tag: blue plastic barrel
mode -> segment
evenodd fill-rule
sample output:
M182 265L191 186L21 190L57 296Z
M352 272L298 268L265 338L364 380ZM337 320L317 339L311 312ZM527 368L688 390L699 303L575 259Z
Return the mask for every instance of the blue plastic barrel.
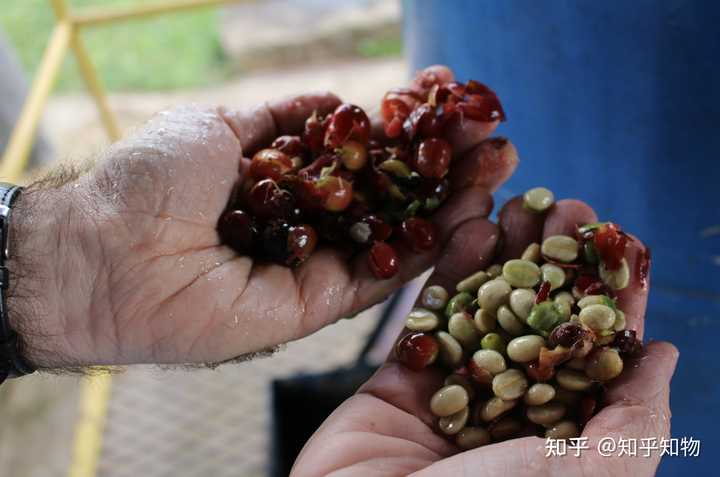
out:
M652 286L645 338L671 340L682 352L672 387L672 436L701 439L700 458L664 458L658 475L712 475L720 458L720 355L720 87L720 2L709 0L501 0L405 0L406 45L413 71L437 62L450 65L462 81L473 77L493 87L501 99L509 120L498 130L517 145L521 160L517 173L499 193L498 202L538 185L550 187L558 197L577 197L592 205L602 219L613 220L643 239L653 251Z

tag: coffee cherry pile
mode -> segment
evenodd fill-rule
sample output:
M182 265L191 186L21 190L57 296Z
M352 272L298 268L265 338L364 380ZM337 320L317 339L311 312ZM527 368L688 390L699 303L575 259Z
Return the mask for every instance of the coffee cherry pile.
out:
M381 113L384 124L384 137L371 139L371 122L363 109L351 104L340 104L333 113L323 117L315 113L306 120L303 133L298 136L280 136L253 156L247 176L239 184L227 208L218 221L218 231L222 242L242 254L292 267L300 265L323 243L354 252L368 248L368 266L377 279L386 279L396 275L400 266L396 247L404 246L417 253L433 249L437 239L437 230L428 217L443 203L450 191L447 176L453 157L452 147L445 138L447 129L454 123L466 119L488 122L505 120L505 116L497 96L487 87L473 80L467 83L443 82L433 73L425 72L419 74L410 88L389 90L381 102Z
M642 353L642 344L633 330L626 329L625 315L617 306L615 292L629 285L629 273L624 254L629 237L611 222L580 227L574 237L561 235L546 238L542 244L532 243L520 257L475 273L457 284L455 296L438 285L426 287L420 296L420 306L412 310L406 320L407 334L400 339L395 349L398 360L411 370L419 371L436 363L448 374L442 387L431 397L430 410L437 418L437 430L452 439L462 450L512 438L533 435L560 439L579 436L585 423L597 412L600 398L606 384L622 373L625 359ZM525 197L527 209L540 213L552 205L547 193L537 202L535 193ZM641 259L637 273L641 283L646 278L648 263Z

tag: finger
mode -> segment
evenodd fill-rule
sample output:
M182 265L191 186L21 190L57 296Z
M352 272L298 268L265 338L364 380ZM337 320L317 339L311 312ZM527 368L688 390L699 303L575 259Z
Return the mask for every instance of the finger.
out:
M605 397L608 405L589 421L583 434L588 437L589 449L596 449L599 442L604 439L612 439L617 443L621 439L655 439L658 445L663 438L668 438L670 434L670 415L669 398L670 384L678 358L678 351L672 344L664 342L654 342L648 346L643 356L628 363L624 372L611 386ZM627 460L615 454L605 458L596 451L587 454L587 465L603 464L609 475L622 475L621 470L626 468ZM650 457L642 456L633 460L633 475L653 475L660 459L660 451L650 453Z
M648 344L642 356L631 360L625 364L624 371L612 384L605 396L606 402L611 405L626 402L650 402L667 391L677 363L679 352L675 346L667 342L652 341Z
M501 121L482 122L460 117L455 117L448 125L445 131L446 138L453 147L453 154L456 156L461 156L465 154L492 135L499 125Z
M427 67L417 74L415 79L411 83L411 88L416 88L420 86L418 83L417 78L421 73L424 78L430 78L435 77L432 80L433 83L446 83L454 80L454 75L450 68L444 65L435 64Z
M628 329L636 330L640 339L643 335L645 311L646 307L649 287L649 276L643 284L638 271L645 247L639 240L633 237L633 240L629 241L624 254L630 269L630 281L627 287L617 292L617 305L625 314ZM558 202L548 214L543 237L560 234L573 235L577 226L598 221L597 215L587 204L576 200L563 200Z
M510 259L519 258L527 246L532 243L541 241L545 218L545 214L541 214L530 211L523 206L523 198L518 196L513 198L505 204L499 212L498 221L502 235L502 247L498 258L501 263Z
M232 110L224 108L219 108L220 113L239 139L245 156L250 157L261 148L267 146L278 136L288 134L292 135L301 133L306 119L316 111L321 115L329 114L341 103L340 99L332 93L326 92L322 93L311 93L282 99L262 104L252 109L240 110Z
M479 186L492 193L496 191L504 182L508 180L515 170L519 162L516 148L511 142L503 138L495 138L483 141L464 156L454 160L449 178L453 190L458 190L470 186Z
M572 199L566 199L558 201L548 212L543 232L543 239L553 235L567 235L574 236L577 227L585 224L597 222L597 216L592 208L583 202Z
M634 237L633 240L629 241L625 251L624 256L627 261L630 272L630 280L628 286L624 289L617 291L617 306L625 313L626 321L626 328L635 330L639 339L642 339L644 332L644 321L650 284L650 278L649 274L643 281L641 278L639 270L646 248L641 241Z

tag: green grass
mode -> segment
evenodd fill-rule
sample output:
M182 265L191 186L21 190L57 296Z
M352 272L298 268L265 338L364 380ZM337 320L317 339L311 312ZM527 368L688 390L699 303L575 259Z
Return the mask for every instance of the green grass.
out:
M387 37L362 39L356 46L357 53L361 56L371 58L394 56L401 56L403 52L403 45L402 40L399 35Z
M220 45L216 10L205 8L88 28L82 34L87 48L104 84L109 90L163 90L202 86L214 83L225 77L227 70L226 61ZM22 62L29 74L33 74L39 62L51 32L54 18L48 0L1 0L0 13L0 25L17 49ZM82 88L82 82L74 60L70 53L58 81L58 89L68 91ZM74 9L86 6L122 6L146 3L156 0L68 0Z

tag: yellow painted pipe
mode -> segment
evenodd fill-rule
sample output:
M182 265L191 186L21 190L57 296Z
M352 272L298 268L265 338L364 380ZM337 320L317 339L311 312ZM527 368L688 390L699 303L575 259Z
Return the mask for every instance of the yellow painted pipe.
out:
M62 21L56 25L42 59L31 88L22 110L19 120L12 133L0 164L0 178L11 181L19 179L25 168L46 101L57 77L72 36L73 27L68 21Z
M78 26L88 26L121 21L160 14L180 11L195 8L212 6L229 3L237 3L251 0L171 0L153 4L111 9L105 8L87 8L73 15L73 22Z
M71 45L77 59L78 65L87 87L93 97L99 112L101 120L105 128L109 138L114 141L120 138L121 133L114 115L111 109L99 78L80 36L80 32L76 30L73 33Z
M108 373L84 378L81 385L80 408L80 417L76 426L72 460L66 476L70 477L95 477L101 453L102 441L111 389L112 376Z
M66 0L50 0L51 5L55 12L56 18L61 21L67 19L69 15L69 9L67 5Z

